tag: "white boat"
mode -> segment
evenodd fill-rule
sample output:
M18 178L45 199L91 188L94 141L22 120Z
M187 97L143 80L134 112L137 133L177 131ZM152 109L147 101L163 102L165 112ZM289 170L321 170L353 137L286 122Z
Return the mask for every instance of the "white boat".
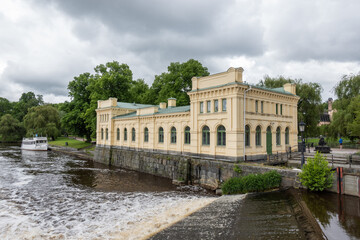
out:
M24 138L22 141L21 149L25 150L40 151L47 151L48 149L48 144L47 137L35 137L31 138Z

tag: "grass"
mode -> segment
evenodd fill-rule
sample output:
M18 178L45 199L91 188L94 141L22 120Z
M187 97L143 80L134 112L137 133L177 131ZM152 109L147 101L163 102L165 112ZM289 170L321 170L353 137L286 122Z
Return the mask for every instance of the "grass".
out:
M64 148L66 142L68 143L68 147L79 149L90 146L93 144L89 143L65 137L59 137L54 141L49 141L49 145L59 146L63 146Z

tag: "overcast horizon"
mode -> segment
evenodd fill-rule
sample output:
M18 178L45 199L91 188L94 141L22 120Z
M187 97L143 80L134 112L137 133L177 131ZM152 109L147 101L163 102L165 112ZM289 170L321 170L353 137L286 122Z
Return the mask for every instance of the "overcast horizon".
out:
M22 93L31 91L44 96L44 102L56 103L68 100L67 84L81 73L88 72L93 73L94 66L111 61L128 64L133 73L133 80L142 78L150 87L155 76L167 71L167 66L172 62L184 62L192 58L197 60L209 69L210 74L226 71L230 67L244 67L244 80L250 84L257 84L266 75L272 77L283 76L287 78L301 79L305 82L318 82L323 88L322 101L326 101L329 97L335 98L332 88L341 80L343 75L360 74L360 17L358 13L360 2L355 0L343 1L272 1L224 1L220 2L213 0L151 1L127 0L123 1L69 0L3 0L0 9L0 84L0 96L17 102Z

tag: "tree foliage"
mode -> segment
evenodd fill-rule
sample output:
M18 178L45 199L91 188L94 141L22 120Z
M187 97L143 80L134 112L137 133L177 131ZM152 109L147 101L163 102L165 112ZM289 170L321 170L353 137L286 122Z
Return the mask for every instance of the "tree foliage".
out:
M323 157L318 151L313 158L307 158L307 164L304 165L302 171L299 175L301 183L305 186L312 191L322 191L326 188L331 187L333 182L333 173L330 167L328 167L328 162L324 156Z
M318 132L317 129L317 125L319 121L319 116L323 109L321 102L321 97L322 87L317 83L305 83L300 79L293 79L287 78L280 76L276 78L272 78L267 76L256 85L269 88L276 88L283 87L284 84L289 83L296 83L296 93L300 98L298 105L298 122L304 121L306 125L305 132L306 136L316 136Z
M60 133L59 128L60 130L60 120L59 113L57 109L49 105L44 105L42 106L32 107L24 118L24 124L27 131L27 136L32 136L36 134L50 137L54 140Z
M21 123L15 118L12 115L8 114L4 114L0 119L0 132L1 140L4 141L16 141L21 139L25 134L25 129Z
M22 94L18 102L14 104L13 116L17 118L20 122L22 122L24 117L28 112L29 109L36 106L43 105L44 103L42 95L40 95L34 96L36 95L32 92L28 92Z
M7 114L11 114L12 106L12 104L8 99L0 97L0 119L3 115Z

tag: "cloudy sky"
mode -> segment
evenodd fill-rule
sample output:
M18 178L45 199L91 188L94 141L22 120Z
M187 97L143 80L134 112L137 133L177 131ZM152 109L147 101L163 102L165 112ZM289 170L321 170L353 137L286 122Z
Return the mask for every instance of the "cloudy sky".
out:
M143 78L148 84L152 83L155 75L166 71L170 62L184 62L191 58L198 60L213 73L225 71L230 67L244 67L244 81L255 84L266 75L273 77L281 75L292 78L301 78L305 82L319 82L323 87L323 100L333 96L332 89L344 74L360 73L360 0L301 0L297 1L255 0L228 0L224 1L210 0L88 0L1 0L0 10L0 96L16 102L23 92L31 91L43 95L46 102L61 102L68 99L67 84L76 76L85 72L92 72L96 65L114 60L128 64L133 72L134 79Z

